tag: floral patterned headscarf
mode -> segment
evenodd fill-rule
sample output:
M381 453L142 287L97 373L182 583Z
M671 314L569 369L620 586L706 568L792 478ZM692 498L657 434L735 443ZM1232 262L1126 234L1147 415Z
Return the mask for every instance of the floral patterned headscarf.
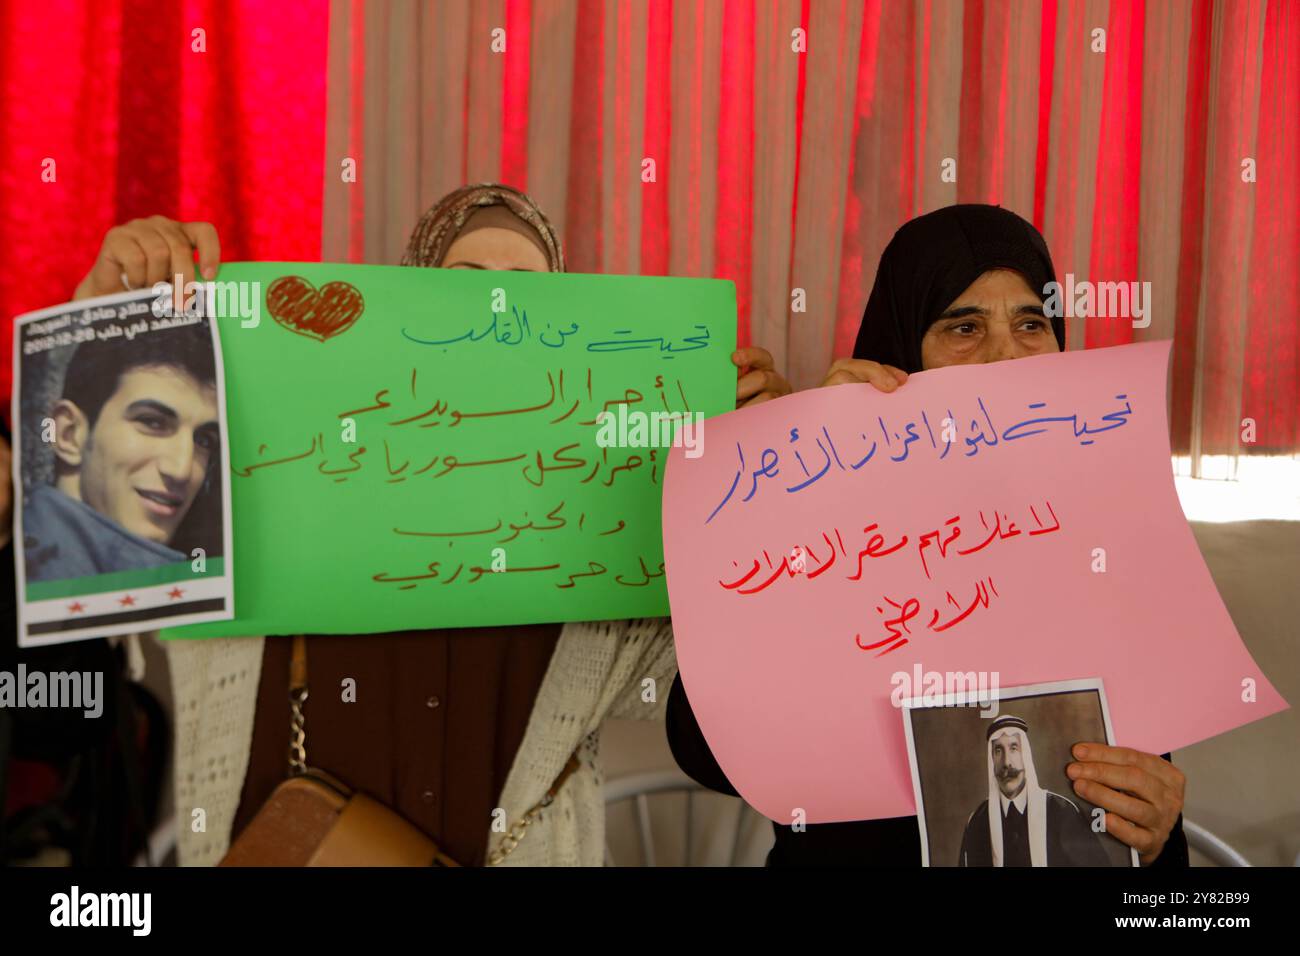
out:
M504 206L535 233L540 240L552 272L565 272L562 246L556 231L533 200L520 191L502 184L485 183L464 186L445 196L423 215L413 231L401 264L408 266L436 267L441 265L449 248L474 213L483 207Z

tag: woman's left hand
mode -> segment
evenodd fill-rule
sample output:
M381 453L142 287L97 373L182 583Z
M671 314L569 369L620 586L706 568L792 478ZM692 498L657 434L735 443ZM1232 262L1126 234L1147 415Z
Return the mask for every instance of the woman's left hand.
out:
M760 347L749 347L736 350L730 358L739 370L736 394L736 408L745 407L790 394L793 390L789 382L775 370L773 357L767 350Z
M1160 756L1125 748L1096 743L1079 743L1072 750L1077 762L1068 765L1066 771L1078 795L1093 804L1106 810L1105 831L1138 851L1141 866L1150 865L1160 854L1183 808L1186 778L1182 772Z

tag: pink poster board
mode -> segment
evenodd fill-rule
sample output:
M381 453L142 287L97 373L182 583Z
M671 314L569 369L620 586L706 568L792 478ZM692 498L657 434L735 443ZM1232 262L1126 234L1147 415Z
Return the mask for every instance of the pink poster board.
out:
M895 700L923 693L917 677L974 673L1005 687L1081 678L1104 679L1117 744L1159 754L1183 747L1281 711L1288 706L1248 654L1211 579L1176 496L1170 462L1165 391L1170 344L1156 342L917 373L892 395L863 384L817 389L707 420L703 455L671 454L665 478L663 525L667 581L682 678L701 728L725 774L751 806L785 824L801 809L812 824L915 814L902 718Z

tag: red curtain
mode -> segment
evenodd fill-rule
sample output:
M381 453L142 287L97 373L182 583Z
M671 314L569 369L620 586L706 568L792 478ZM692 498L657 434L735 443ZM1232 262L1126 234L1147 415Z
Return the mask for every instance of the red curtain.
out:
M224 259L311 260L320 257L328 8L326 0L270 4L247 0L95 0L91 2L0 0L0 315L4 324L0 372L0 404L8 407L11 389L12 316L67 300L92 262L108 227L133 218L158 214L182 220L204 218L217 225Z

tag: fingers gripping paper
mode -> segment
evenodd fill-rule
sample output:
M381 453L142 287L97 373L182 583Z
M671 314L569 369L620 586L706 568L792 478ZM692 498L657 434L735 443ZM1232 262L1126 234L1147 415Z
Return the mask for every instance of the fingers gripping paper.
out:
M1098 676L1106 683L1117 744L1157 753L1183 747L1287 707L1246 651L1214 586L1174 493L1166 422L1165 381L1170 344L1161 342L922 372L892 395L865 385L827 387L710 420L703 457L669 456L663 518L668 587L683 680L699 723L723 771L748 802L773 819L788 824L801 808L810 824L909 815L915 812L902 721L892 700L899 674L938 673L976 682L983 673L1005 686Z

